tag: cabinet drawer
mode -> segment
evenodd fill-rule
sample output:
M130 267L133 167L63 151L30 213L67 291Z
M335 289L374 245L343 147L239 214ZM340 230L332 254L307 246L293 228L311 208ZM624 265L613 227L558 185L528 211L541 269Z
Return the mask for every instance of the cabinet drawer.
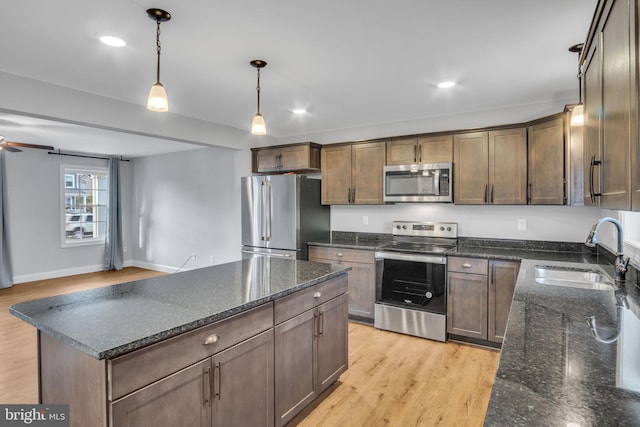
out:
M448 257L448 272L456 272L487 275L488 273L488 260L486 259L475 258L457 257Z
M276 325L296 316L338 296L347 292L348 280L345 274L328 281L318 284L275 301L274 312L274 322Z
M273 326L273 303L268 303L245 312L135 351L109 361L108 370L110 387L109 392L109 399L114 400L225 349L267 330ZM216 341L209 344L203 344L208 337L213 339L217 336Z
M337 263L339 261L363 263L367 263L374 264L374 251L365 250L349 249L319 246L309 246L309 258L313 258L325 260Z

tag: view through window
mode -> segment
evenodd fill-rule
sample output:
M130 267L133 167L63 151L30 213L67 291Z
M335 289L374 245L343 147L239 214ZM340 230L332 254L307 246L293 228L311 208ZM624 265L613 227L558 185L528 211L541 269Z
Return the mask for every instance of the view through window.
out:
M63 198L63 246L71 246L79 244L103 243L105 239L107 223L108 205L108 172L106 168L89 168L76 166L62 165Z

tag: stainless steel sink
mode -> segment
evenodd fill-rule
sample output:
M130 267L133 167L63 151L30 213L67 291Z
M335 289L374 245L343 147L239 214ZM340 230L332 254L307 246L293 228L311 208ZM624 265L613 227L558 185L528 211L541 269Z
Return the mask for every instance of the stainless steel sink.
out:
M570 267L541 265L535 266L535 281L540 284L575 288L595 290L613 290L613 282L605 273L599 270Z

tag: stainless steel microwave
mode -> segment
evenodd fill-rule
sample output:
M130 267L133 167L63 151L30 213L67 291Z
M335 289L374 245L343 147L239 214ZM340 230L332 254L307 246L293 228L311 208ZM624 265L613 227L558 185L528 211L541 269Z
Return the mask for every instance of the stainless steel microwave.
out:
M431 164L417 164L390 166L384 166L384 172L383 187L384 193L384 202L452 202L453 191L452 180L453 174L452 163L433 163Z

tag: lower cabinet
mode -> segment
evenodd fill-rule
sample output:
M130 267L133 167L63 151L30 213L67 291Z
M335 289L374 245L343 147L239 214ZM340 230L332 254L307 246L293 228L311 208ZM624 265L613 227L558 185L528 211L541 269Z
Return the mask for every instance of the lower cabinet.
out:
M345 265L353 268L348 273L348 278L349 305L348 312L350 316L357 320L373 322L374 316L375 290L375 268L374 251L369 250L347 249L335 247L315 246L309 246L309 261L323 263Z
M273 331L270 330L230 348L154 383L111 404L111 418L113 426L135 427L176 426L212 426L238 425L251 426L273 426L273 414Z
M454 335L497 343L501 343L503 339L520 263L519 262L458 257L449 257L448 261L447 306L447 332Z
M276 426L282 426L288 422L336 380L347 368L348 363L347 312L348 302L346 294L341 295L295 316L275 326L275 364ZM323 296L314 296L315 299Z

